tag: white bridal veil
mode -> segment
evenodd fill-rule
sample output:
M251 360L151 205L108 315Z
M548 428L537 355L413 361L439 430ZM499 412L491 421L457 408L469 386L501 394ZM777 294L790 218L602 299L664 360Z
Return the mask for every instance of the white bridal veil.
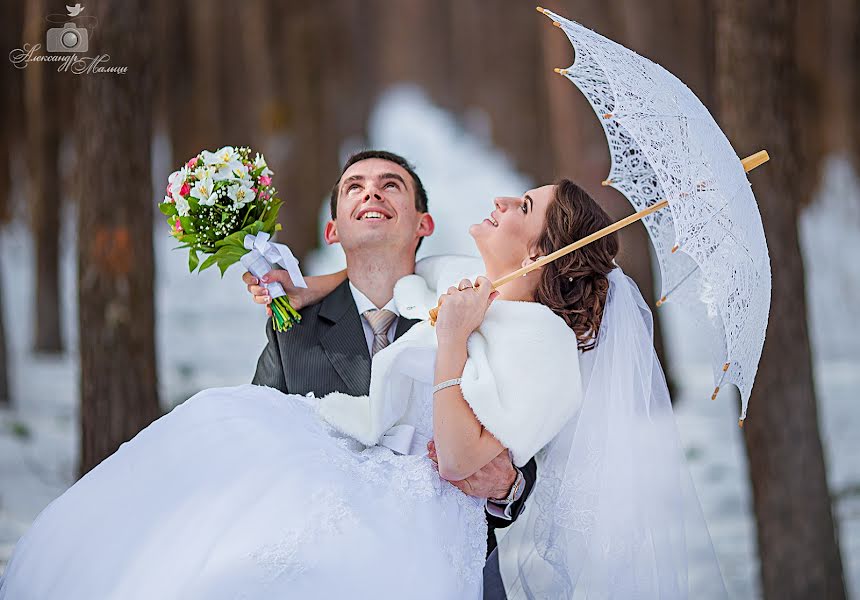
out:
M663 373L653 347L651 313L634 282L617 267L608 276L610 285L596 349L580 354L584 396L581 410L538 455L538 481L527 503L527 509L499 543L500 563L509 599L577 598L649 598L726 597L726 591L681 446Z

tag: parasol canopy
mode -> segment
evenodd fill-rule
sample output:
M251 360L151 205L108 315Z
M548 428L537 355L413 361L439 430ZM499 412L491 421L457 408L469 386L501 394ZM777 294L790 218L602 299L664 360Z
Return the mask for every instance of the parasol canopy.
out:
M658 305L675 301L691 311L703 328L711 348L715 387L713 399L723 383L732 383L739 389L742 401L741 423L744 419L763 346L770 304L771 276L768 253L761 218L746 172L768 159L764 151L742 162L706 107L684 83L662 67L619 44L553 12L537 8L568 36L576 55L571 67L555 70L575 84L588 100L603 127L610 151L611 169L603 184L615 188L625 196L637 211L647 213L641 218L654 247L661 271L662 295ZM668 202L668 210L657 207Z

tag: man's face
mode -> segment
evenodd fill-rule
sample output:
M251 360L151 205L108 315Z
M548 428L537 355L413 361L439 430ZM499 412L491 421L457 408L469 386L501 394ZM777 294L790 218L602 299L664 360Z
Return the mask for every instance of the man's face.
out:
M360 161L349 167L339 180L336 218L326 225L325 238L328 244L340 242L346 252L358 248L395 248L414 254L419 238L431 234L433 230L433 221L429 214L418 211L415 206L415 189L413 179L406 170L394 163L376 158Z

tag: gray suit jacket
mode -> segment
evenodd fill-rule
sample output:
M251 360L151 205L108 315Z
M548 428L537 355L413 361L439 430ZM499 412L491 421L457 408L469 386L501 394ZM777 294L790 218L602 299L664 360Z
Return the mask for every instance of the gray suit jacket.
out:
M269 319L266 327L268 343L258 360L257 368L252 383L269 386L287 393L303 395L312 391L318 398L335 391L357 396L369 394L371 362L361 321L348 282L344 282L318 304L309 306L299 311L302 318L299 324L285 332L275 332ZM395 332L395 340L420 320L399 317Z

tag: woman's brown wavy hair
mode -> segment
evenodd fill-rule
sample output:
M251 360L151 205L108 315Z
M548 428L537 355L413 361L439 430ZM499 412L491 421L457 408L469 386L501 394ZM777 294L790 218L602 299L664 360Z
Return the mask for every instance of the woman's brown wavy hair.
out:
M547 306L573 329L578 339L578 347L584 352L595 347L609 286L607 275L616 266L612 263L619 250L617 235L613 233L562 257L544 266L534 299ZM612 220L594 199L582 188L570 180L564 179L556 184L555 197L547 208L544 228L536 243L538 255L545 256L611 224Z

